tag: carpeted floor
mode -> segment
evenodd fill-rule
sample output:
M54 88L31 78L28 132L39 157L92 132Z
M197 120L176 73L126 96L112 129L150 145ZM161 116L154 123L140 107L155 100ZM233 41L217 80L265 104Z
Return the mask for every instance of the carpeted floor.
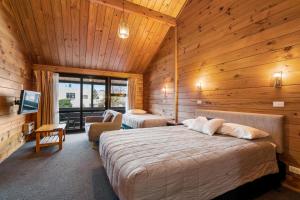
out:
M73 134L67 136L62 151L57 151L58 147L53 147L44 149L38 154L34 153L34 148L35 144L32 142L28 143L17 151L0 165L0 200L37 200L41 199L48 200L96 200L118 200L112 189L106 176L104 168L102 167L98 152L92 149L85 134ZM271 191L261 196L256 200L293 200L300 199L300 194L288 190L284 188Z

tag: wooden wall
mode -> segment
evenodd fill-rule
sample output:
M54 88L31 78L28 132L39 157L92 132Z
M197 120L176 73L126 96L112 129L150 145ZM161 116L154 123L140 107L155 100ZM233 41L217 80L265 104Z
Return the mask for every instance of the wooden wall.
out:
M171 28L167 34L163 43L161 44L159 52L155 56L155 57L149 65L144 75L144 82L147 84L144 84L144 109L145 109L152 113L166 116L170 117L175 118L174 107L174 72L174 39L174 28ZM166 96L162 90L166 86Z
M22 133L22 126L26 119L24 115L16 115L17 106L11 106L16 97L19 97L21 88L27 89L31 88L31 67L28 60L25 55L23 47L21 45L22 43L19 39L18 32L14 21L12 21L14 15L10 12L10 8L6 1L0 0L0 72L0 163L25 142Z
M181 14L178 18L178 98L179 120L194 117L195 109L212 109L275 114L281 114L286 116L285 129L285 151L284 160L288 163L300 167L300 45L300 1L290 0L268 0L264 1L250 0L245 1L235 0L204 0L194 1L190 0ZM150 100L145 102L147 108L162 108L163 104L154 98L161 88L160 84L154 84L152 80L160 80L159 77L169 72L162 70L163 66L155 68L153 64L161 62L162 57L156 57L149 66L153 79L145 79L145 85L152 85L146 93ZM283 71L283 87L279 89L273 87L273 72ZM285 101L285 108L272 108L272 102L277 100ZM163 47L157 55L164 54L164 58L170 58L172 53L166 55ZM202 91L197 90L195 85L200 79L202 83ZM163 45L168 46L169 41L167 37ZM202 100L202 104L198 105L196 100Z

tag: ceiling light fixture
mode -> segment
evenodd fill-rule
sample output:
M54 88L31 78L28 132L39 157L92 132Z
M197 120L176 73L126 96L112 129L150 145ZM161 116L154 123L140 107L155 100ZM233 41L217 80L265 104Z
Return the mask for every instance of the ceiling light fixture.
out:
M124 13L125 13L124 10L125 10L124 8L124 4L125 4L124 0L123 1L123 8L122 15L119 26L118 31L118 36L123 39L125 39L129 37L129 28L127 22L126 24Z

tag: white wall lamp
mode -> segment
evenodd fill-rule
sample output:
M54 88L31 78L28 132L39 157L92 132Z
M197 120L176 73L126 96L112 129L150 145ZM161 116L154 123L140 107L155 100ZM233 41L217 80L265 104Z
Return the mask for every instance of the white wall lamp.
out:
M276 72L273 74L274 82L274 87L277 88L281 88L282 86L282 78L283 74L281 70L280 72Z
M167 85L165 84L162 89L162 91L164 95L164 97L167 97Z
M199 80L196 84L197 89L200 91L201 91L202 87L202 82Z

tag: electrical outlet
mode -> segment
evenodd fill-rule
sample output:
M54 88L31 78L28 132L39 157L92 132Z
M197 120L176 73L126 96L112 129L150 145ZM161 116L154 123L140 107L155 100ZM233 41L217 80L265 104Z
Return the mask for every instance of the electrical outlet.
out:
M295 174L296 174L300 175L300 168L295 167L293 166L289 166L289 171Z
M202 100L197 100L197 104L199 105L202 104Z
M283 101L273 101L273 107L285 107L285 102Z

